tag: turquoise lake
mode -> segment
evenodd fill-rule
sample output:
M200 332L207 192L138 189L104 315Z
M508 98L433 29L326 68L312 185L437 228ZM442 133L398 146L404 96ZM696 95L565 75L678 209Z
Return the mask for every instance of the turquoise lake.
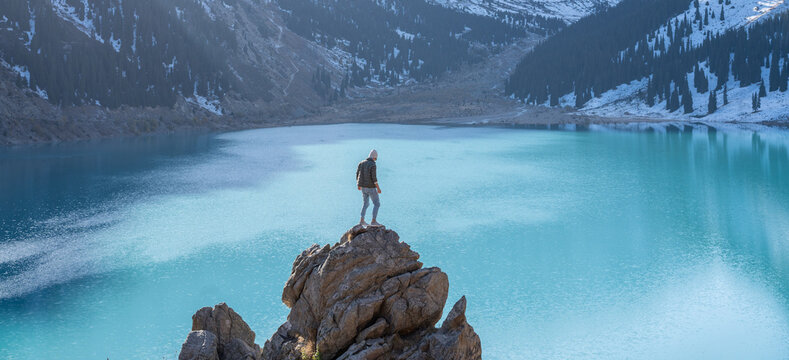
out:
M350 124L264 129L214 135L184 135L0 149L0 359L174 359L191 326L191 316L198 308L225 301L245 318L262 344L287 317L288 310L281 302L282 289L297 254L314 243L333 243L357 221L362 198L355 186L355 168L373 146L379 151L378 176L382 189L379 219L419 253L426 266L438 266L449 275L450 292L445 313L464 293L468 299L467 319L481 337L484 359L789 359L789 132L699 129L678 131L571 131Z

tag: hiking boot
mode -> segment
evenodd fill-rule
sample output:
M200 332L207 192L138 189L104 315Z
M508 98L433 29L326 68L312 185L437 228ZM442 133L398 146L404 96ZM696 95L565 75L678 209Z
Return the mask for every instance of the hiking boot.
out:
M367 226L369 224L363 220L362 219L359 223L359 225L363 226Z
M371 226L384 226L376 221L372 221L370 225Z

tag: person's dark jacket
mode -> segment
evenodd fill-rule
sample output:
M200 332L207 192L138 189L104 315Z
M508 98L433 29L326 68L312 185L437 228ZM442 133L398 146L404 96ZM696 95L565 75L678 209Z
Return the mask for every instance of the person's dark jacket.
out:
M356 176L357 180L357 186L367 188L376 188L377 179L376 172L376 163L372 158L368 158L359 163Z

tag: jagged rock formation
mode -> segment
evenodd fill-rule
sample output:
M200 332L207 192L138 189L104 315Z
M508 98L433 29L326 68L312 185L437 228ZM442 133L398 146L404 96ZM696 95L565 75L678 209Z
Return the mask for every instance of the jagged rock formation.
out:
M193 318L193 329L183 346L179 359L205 359L209 360L254 359L278 360L311 358L318 353L321 359L409 359L451 359L456 360L481 359L480 339L465 318L466 298L462 297L454 306L440 328L434 327L441 317L448 293L448 277L438 267L423 268L418 255L408 244L400 241L396 232L382 228L356 226L350 230L333 246L312 246L297 257L283 292L282 300L291 310L288 319L266 343L262 351L254 342L254 334L238 315L222 303L214 308L202 308Z
M224 303L219 303L214 308L206 307L199 309L192 318L193 322L192 329L182 347L178 360L255 360L260 359L261 350L259 346L254 343L256 335L236 312Z
M482 357L479 338L465 319L465 298L460 299L440 329L433 328L440 318L447 298L448 284L447 275L437 268L423 268L418 255L391 230L357 226L346 233L336 245L320 247L315 245L297 257L283 293L283 302L292 309L288 319L264 346L264 358L273 360L299 358L319 351L322 359L472 359Z

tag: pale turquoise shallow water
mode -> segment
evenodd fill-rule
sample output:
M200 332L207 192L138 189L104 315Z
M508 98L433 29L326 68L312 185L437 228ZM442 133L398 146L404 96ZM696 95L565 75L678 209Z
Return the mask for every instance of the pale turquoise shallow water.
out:
M0 359L173 359L189 329L194 310L223 300L238 311L265 342L288 314L279 297L295 255L313 243L333 243L357 219L360 197L354 186L355 166L373 145L379 150L379 177L383 190L380 220L395 230L431 265L442 267L450 276L449 306L464 293L468 298L468 319L481 336L485 359L789 359L789 134L783 132L703 131L671 133L575 132L378 125L337 125L257 130L212 136L184 136L0 150Z

